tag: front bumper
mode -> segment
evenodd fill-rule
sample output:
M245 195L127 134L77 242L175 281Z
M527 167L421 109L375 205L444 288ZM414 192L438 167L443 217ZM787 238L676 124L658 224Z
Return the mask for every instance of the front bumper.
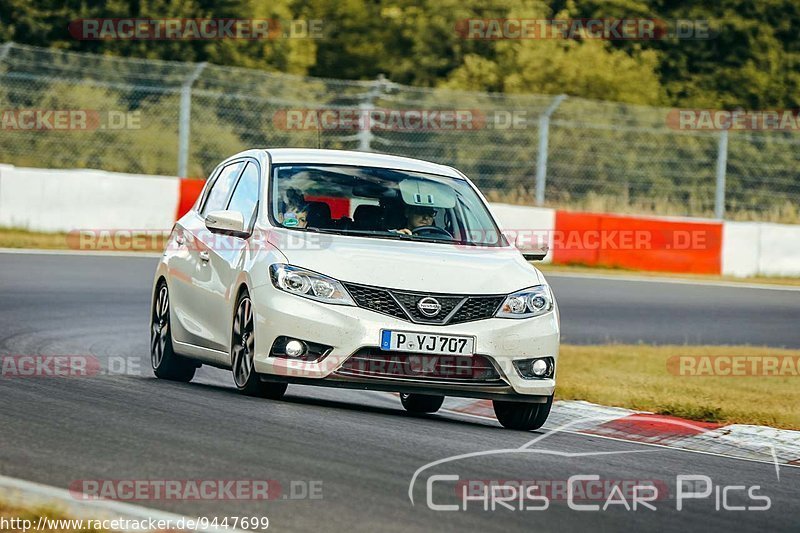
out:
M263 285L250 291L255 313L256 353L253 366L264 380L376 390L495 399L513 399L531 401L542 401L553 394L558 367L559 325L556 311L540 317L524 319L501 319L495 318L444 326L417 324L358 307L325 304L283 292L270 285ZM475 352L490 359L501 377L501 383L489 385L440 382L425 380L346 376L335 373L347 359L363 348L379 349L381 329L437 334L468 335L476 337ZM268 354L278 336L286 336L334 347L327 356L315 363L272 357ZM514 368L511 361L533 357L552 357L555 363L556 374L550 379L523 379Z

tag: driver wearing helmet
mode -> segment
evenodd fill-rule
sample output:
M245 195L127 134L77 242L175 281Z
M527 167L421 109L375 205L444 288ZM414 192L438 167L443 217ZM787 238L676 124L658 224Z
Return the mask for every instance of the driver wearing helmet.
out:
M411 235L414 229L427 226L433 226L437 211L436 209L430 207L410 206L406 206L405 211L406 222L406 227L401 229L391 230L397 233L401 233L407 235Z

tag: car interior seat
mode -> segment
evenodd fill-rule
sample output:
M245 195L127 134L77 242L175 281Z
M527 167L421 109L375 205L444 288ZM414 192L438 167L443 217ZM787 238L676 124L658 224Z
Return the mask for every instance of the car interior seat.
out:
M327 203L318 201L307 202L307 226L319 228L332 228L331 210L330 207Z
M353 228L360 230L376 230L387 229L382 227L383 217L383 210L380 206L363 204L356 207L353 218Z

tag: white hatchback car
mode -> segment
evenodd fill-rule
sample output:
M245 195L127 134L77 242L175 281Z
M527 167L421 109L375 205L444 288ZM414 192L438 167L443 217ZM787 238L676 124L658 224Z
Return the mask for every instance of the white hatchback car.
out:
M247 394L279 399L291 383L399 392L404 409L418 414L438 411L446 395L491 399L499 422L510 429L536 429L544 423L552 405L559 348L560 326L557 305L544 276L525 259L542 259L542 250L525 255L505 238L478 189L455 168L402 157L332 150L273 149L245 151L224 161L214 170L194 207L176 223L155 274L151 318L151 361L156 377L189 382L201 364L232 370L236 388Z

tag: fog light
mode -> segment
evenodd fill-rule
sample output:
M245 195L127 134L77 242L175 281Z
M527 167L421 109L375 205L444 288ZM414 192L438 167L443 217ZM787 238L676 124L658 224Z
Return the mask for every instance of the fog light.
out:
M286 343L285 350L285 354L289 357L299 357L305 354L306 348L305 344L297 340L292 340Z
M542 359L536 359L531 365L531 371L535 376L540 377L544 376L548 370L548 365L546 361Z
M520 376L525 379L537 379L552 378L554 374L554 362L552 358L548 357L543 358L527 359L513 361L513 364Z
M286 358L308 362L317 362L329 354L334 347L300 339L286 336L280 336L275 339L270 350L270 357Z

